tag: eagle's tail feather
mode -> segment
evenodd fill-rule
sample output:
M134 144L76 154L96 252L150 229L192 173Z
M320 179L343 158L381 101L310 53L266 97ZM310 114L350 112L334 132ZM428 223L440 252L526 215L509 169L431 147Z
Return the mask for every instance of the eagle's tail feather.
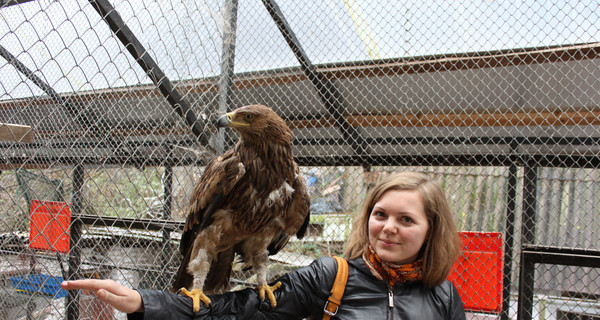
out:
M207 276L205 281L204 288L205 292L212 293L219 293L223 292L228 289L229 281L231 273L234 256L234 252L233 248L231 248L218 254L216 259L211 263L210 270Z
M183 259L175 276L175 279L172 288L172 292L176 292L182 288L189 288L192 284L193 280L193 276L188 272L187 267L190 261L191 251L191 246L189 246L187 251L183 258Z
M274 255L278 253L287 243L290 237L284 232L281 232L281 233L278 238L273 240L269 245L267 249L269 255Z
M298 231L297 230L296 236L298 239L302 239L306 233L310 222L310 211L309 211L306 216L304 221L303 224Z

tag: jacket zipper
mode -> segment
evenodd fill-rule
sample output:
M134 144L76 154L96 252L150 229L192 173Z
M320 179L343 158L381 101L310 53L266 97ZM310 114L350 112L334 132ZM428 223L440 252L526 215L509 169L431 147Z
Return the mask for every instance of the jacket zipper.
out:
M389 284L388 286L388 308L389 306L388 313L388 320L391 320L393 317L393 313L394 299L393 288L389 287Z

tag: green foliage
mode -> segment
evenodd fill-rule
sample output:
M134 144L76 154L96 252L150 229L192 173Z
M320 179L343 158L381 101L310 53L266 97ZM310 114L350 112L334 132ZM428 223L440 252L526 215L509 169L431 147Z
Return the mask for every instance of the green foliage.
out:
M87 174L85 188L86 197L91 207L93 207L97 214L112 216L145 218L150 211L150 208L155 205L156 201L162 199L163 192L162 179L164 168L159 168L150 167L145 169L129 168L105 168L97 170L90 170Z
M310 256L314 256L318 257L323 256L323 252L320 249L318 244L313 242L306 242L301 245L301 248L302 254Z

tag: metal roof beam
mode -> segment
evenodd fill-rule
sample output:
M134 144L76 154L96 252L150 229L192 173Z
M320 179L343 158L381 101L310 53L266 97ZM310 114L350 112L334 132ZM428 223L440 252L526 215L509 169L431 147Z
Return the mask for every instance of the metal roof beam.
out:
M0 8L5 8L10 6L17 5L28 2L29 2L34 0L0 0Z
M179 115L183 117L186 123L202 145L208 146L209 137L205 131L203 123L198 120L190 105L177 90L169 79L164 73L145 48L125 23L114 7L106 0L90 0L90 4L94 7L101 17L108 25L111 30L117 37L129 52L142 69L158 88L168 102Z
M316 69L303 49L295 34L286 20L280 8L274 0L263 0L264 5L278 27L284 38L299 62L304 73L316 89L327 110L335 120L335 124L341 131L344 138L352 147L356 154L368 154L370 149L359 131L355 128L351 126L345 118L346 112L343 96L332 82L316 71Z
M84 128L93 128L93 132L97 132L109 126L103 124L101 120L97 120L95 115L91 114L81 113L82 109L80 104L70 102L62 96L48 84L39 77L6 49L0 45L0 54L8 63L12 65L49 96L57 104L64 107L69 114Z

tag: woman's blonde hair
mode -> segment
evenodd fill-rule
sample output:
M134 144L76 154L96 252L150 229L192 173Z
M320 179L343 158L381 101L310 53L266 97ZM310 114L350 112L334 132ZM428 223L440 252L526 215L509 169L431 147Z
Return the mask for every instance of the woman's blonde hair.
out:
M369 243L368 230L369 217L374 206L384 193L390 190L407 190L420 192L424 203L425 212L429 225L428 235L421 251L421 257L424 262L424 275L423 282L428 288L441 284L448 275L460 252L460 242L453 215L444 191L439 184L421 173L405 172L392 174L385 178L372 189L365 200L361 211L354 221L353 228L348 240L345 255L347 259L353 259L361 256L368 248Z

